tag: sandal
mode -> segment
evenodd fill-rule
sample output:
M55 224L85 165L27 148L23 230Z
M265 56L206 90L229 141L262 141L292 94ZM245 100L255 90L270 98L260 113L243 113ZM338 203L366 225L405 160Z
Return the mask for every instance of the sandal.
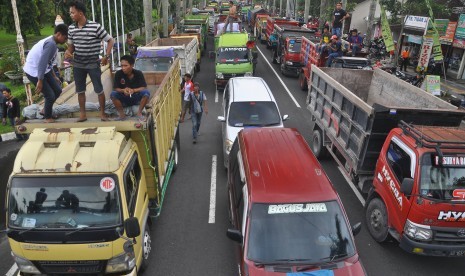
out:
M145 122L147 118L144 116L138 116L138 120L141 122Z

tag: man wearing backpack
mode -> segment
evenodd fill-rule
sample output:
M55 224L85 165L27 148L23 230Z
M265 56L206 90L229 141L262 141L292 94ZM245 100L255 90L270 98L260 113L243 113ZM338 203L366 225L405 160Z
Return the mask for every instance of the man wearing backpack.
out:
M199 134L199 130L201 122L203 112L204 110L207 115L208 113L207 99L204 93L200 89L199 84L197 81L194 85L194 90L190 95L191 99L191 103L190 107L192 123L192 129L193 141L194 145L197 141L197 138Z

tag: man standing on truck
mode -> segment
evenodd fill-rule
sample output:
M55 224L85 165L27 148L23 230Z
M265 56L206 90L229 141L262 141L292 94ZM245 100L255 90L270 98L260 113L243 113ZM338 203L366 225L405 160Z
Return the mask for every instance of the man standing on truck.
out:
M142 112L149 99L150 95L143 73L141 71L134 69L135 58L130 55L125 55L121 57L121 69L115 73L114 82L114 90L111 94L110 97L116 108L120 116L115 121L124 121L126 117L123 107L127 107L137 105L139 105L137 116L141 122L146 120L145 116L142 115Z
M44 112L45 123L50 123L54 122L52 115L52 110L54 102L60 95L62 91L61 82L55 73L53 67L57 54L57 44L61 44L65 43L68 37L68 26L61 24L55 27L54 35L43 39L33 46L27 56L26 62L23 69L28 79L36 86L35 93L38 94L42 93L44 98Z
M328 58L326 63L326 67L330 67L334 58L343 56L342 55L342 43L339 41L337 36L335 35L334 34L331 38L331 42L328 47L328 54L329 52Z
M106 55L102 57L101 62L103 66L107 65L111 54L114 42L113 39L99 23L87 20L86 15L86 6L81 2L75 1L70 4L70 14L71 18L75 23L69 26L68 41L68 48L65 53L65 58L69 59L73 58L74 74L75 85L80 109L80 116L77 122L83 122L87 120L85 107L86 99L86 79L88 74L93 84L95 93L97 93L100 107L102 121L109 121L105 114L105 96L103 86L101 80L101 71L99 63L99 55L102 40L107 42Z
M223 33L226 32L227 28L228 24L230 28L230 32L233 32L233 24L235 21L237 17L237 7L235 6L233 1L229 1L230 8L229 9L229 13L225 21L225 24L223 29Z
M350 16L346 11L342 9L342 3L340 2L336 4L336 8L333 12L332 32L333 35L337 35L339 39L342 35L342 27L344 20Z

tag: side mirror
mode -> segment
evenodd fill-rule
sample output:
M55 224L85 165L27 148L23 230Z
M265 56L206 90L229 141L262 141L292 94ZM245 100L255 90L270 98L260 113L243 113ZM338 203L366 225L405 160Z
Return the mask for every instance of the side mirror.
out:
M361 222L359 222L357 223L356 224L352 226L352 232L355 237L361 230Z
M401 192L405 194L406 196L410 196L412 192L414 184L414 180L411 178L404 178L401 185Z
M126 234L128 238L134 238L140 235L140 228L138 220L136 217L132 217L127 219L124 221L124 226Z
M243 239L242 235L240 231L235 229L228 229L226 234L228 238L239 243L242 243L242 239Z
M256 52L252 52L252 55L253 59L257 59L258 57L258 53Z
M218 116L217 119L219 122L225 122L226 120L224 116Z
M289 115L285 114L287 115L283 115L282 120L285 121L289 119Z

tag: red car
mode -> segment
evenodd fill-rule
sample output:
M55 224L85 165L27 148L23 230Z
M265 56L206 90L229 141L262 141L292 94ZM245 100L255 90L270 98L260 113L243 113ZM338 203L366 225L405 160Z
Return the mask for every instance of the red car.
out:
M302 136L297 130L286 128L273 129L249 128L241 131L233 145L230 154L228 177L229 207L231 221L234 228L227 231L227 236L238 243L240 275L287 275L287 273L306 272L310 271L323 275L366 275L355 245L353 235L360 231L361 223L351 227L339 197L333 186Z

